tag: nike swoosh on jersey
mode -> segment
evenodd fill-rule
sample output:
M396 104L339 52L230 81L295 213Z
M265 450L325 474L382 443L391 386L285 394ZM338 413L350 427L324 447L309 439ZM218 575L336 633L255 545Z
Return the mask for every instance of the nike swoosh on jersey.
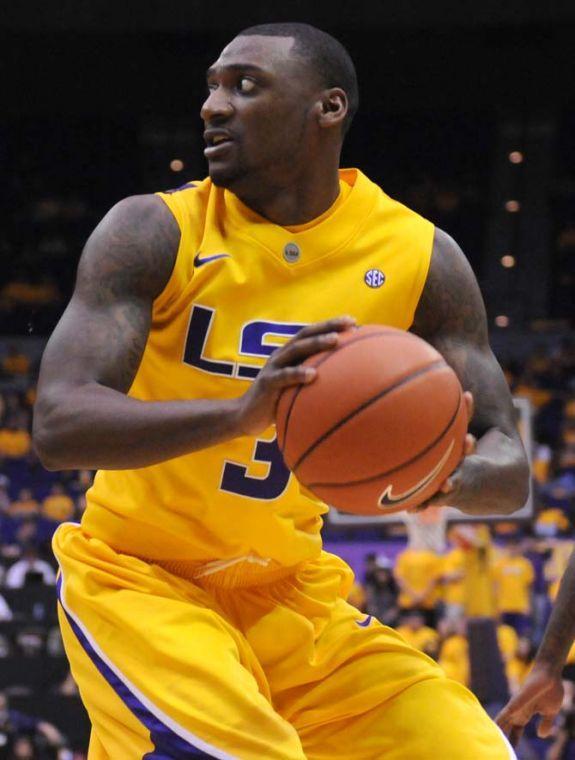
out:
M362 621L355 620L357 621L355 621L358 626L363 627L368 627L371 622L373 616L369 615Z
M426 488L432 480L436 477L443 467L448 459L454 446L455 442L453 439L448 448L440 460L429 473L416 484L405 492L395 495L393 492L393 484L388 485L380 497L378 504L380 508L393 505L395 506L412 497Z
M222 258L230 257L230 255L225 253L208 256L202 258L200 254L201 253L197 253L194 259L194 266L199 267L203 265Z

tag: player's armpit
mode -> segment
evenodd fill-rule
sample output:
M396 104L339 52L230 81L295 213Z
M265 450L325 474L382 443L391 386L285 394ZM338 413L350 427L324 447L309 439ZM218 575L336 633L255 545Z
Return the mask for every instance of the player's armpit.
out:
M524 450L517 430L511 396L502 371L489 346L485 308L477 282L469 264L459 247L446 233L436 229L429 273L416 313L412 331L429 342L441 353L456 372L464 389L473 393L474 412L469 431L478 438L475 454L466 457L452 478L455 487L443 498L438 494L433 503L457 506L465 512L483 514L509 514L523 506L527 498L529 485L529 470Z

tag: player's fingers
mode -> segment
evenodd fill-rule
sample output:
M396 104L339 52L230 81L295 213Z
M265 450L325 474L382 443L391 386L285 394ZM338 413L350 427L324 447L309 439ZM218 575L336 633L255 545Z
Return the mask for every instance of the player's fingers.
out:
M512 711L509 703L496 715L495 720L496 724L506 733L511 729L512 725Z
M495 723L500 727L503 732L507 734L509 732L511 725L509 720L507 707L506 707L500 711L495 718Z
M469 391L465 391L463 395L464 395L464 400L466 405L468 421L469 421L473 418L475 406L474 401L473 394Z
M262 375L262 380L267 387L274 390L281 389L291 386L301 384L306 384L312 382L315 378L317 374L317 369L309 367L298 366L296 367L287 367L267 374L265 378Z
M554 723L554 716L544 716L540 721L537 727L537 735L541 738L545 738L549 737L552 731Z
M468 433L465 438L464 447L464 456L470 456L475 452L477 443L477 439L473 435Z
M514 748L518 744L523 734L524 726L513 726L508 734L510 742Z
M324 333L333 332L340 332L357 325L355 318L349 315L345 315L308 325L301 329L286 345L296 342L300 339Z
M431 497L421 504L416 507L413 511L420 512L425 510L430 507L439 507L448 506L448 496L440 490Z
M439 491L444 494L450 493L454 488L454 484L453 479L449 476L440 487Z
M337 345L338 337L338 332L331 332L300 339L292 343L291 342L274 352L270 361L276 367L286 367L290 365L298 364L314 354L332 348Z

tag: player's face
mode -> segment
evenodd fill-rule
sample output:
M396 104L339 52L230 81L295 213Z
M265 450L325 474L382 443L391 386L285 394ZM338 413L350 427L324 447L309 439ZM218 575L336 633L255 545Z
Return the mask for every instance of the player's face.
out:
M298 57L289 55L295 41L291 38L254 36L235 38L222 52L207 74L208 96L202 107L201 116L205 124L206 157L208 161L210 177L215 184L249 194L259 189L281 188L293 181L310 159L313 107L316 102L319 89Z

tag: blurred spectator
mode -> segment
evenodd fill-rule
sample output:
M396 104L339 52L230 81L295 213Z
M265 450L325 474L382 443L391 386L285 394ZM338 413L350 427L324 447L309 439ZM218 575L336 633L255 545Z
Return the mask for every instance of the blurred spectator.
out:
M45 498L42 504L42 512L43 516L55 522L62 522L71 519L74 513L74 502L66 492L61 483L54 483L51 488L49 495Z
M535 519L534 530L537 536L546 537L556 537L569 531L570 527L570 522L563 510L556 508L548 508L540 511Z
M31 738L42 737L51 747L57 747L63 744L64 738L58 729L52 724L44 720L29 716L15 710L10 709L8 698L5 693L0 692L0 735L4 740L4 745L12 746L12 753L16 742L22 733ZM16 755L16 757L28 757L25 755ZM7 757L15 757L14 753Z
M40 760L40 756L38 755L31 739L27 736L17 736L12 743L12 746L8 756L9 760Z
M517 654L519 638L514 628L504 623L500 623L497 627L496 631L497 641L498 645L504 665L508 681L510 680L510 672L508 668L509 663L513 661Z
M530 595L534 577L533 565L522 555L522 542L515 540L510 540L503 552L502 556L494 563L493 572L495 583L498 607L503 622L513 626L520 636L525 634L531 629L531 600Z
M362 612L365 608L366 596L365 590L361 583L355 580L349 593L347 598L347 602Z
M466 635L466 625L464 617L457 619L444 619L440 625L441 642L438 661L447 676L467 686L469 685L470 676L469 647Z
M535 444L534 447L532 462L532 475L539 484L543 484L548 480L552 456L552 451L551 447L545 444Z
M9 419L4 428L0 429L0 457L13 458L23 458L31 449L31 438L29 432L21 424L17 419Z
M0 622L10 621L14 618L11 610L8 604L0 592Z
M418 609L423 612L427 624L433 626L435 621L435 611L439 596L438 586L442 571L442 562L440 557L432 551L425 549L412 549L408 547L398 555L395 568L395 577L400 590L399 599L399 606L402 611Z
M76 518L78 522L81 521L82 517L87 505L87 502L85 494L81 494L76 500L75 511Z
M464 552L465 561L464 568L464 598L465 614L469 617L494 617L497 611L493 580L493 546L489 526L481 524L454 525L453 532L453 539Z
M574 541L555 541L551 548L551 555L544 567L545 577L549 585L548 590L549 601L553 602L557 594L561 578L566 569L572 552L575 546Z
M536 647L540 644L551 610L551 606L548 595L548 583L545 568L552 554L552 546L554 542L552 539L540 539L536 538L527 541L524 545L524 555L532 564L534 571L534 582L532 588L532 628L531 637Z
M0 514L3 513L7 514L10 503L10 499L8 493L8 479L4 476L0 474Z
M506 664L506 672L508 679L509 687L512 694L516 693L525 680L531 669L535 652L535 648L530 638L526 637L519 637L515 654Z
M449 535L449 540L453 547L442 558L442 570L441 578L444 613L448 618L456 618L462 616L465 610L465 551L461 545L457 531L450 530Z
M8 512L11 517L25 517L31 515L35 515L39 513L40 507L39 503L34 497L31 489L27 488L22 488L18 494L18 499L12 502L8 508Z
M64 656L64 648L59 626L54 626L49 631L46 640L46 651L49 656L56 657Z
M8 347L7 355L2 359L1 366L4 375L11 377L19 376L23 376L27 375L30 369L30 359L19 349L17 345L13 344Z
M5 586L8 588L21 588L28 583L41 579L44 584L49 585L54 585L56 580L56 575L51 565L47 562L39 558L37 549L31 545L24 549L22 558L13 564L8 570L6 574Z
M426 626L423 615L417 610L410 610L402 614L402 622L396 629L399 634L404 638L407 643L419 650L424 652L430 656L436 657L438 648L439 638L437 631L433 628Z
M58 685L56 689L57 693L63 696L79 696L79 691L77 686L72 676L71 671L68 672L64 680Z
M366 592L366 611L386 625L394 626L397 622L399 613L398 599L399 588L393 574L393 563L384 555L378 555L373 557L373 568L366 576L365 586Z
M39 306L52 304L60 300L60 293L58 287L51 278L44 276L34 282L31 276L24 275L7 283L0 292L0 308L8 310L21 306Z
M575 472L571 471L570 468L565 467L565 470L559 474L542 487L540 492L542 500L546 507L561 509L567 514L575 517Z
M66 491L74 498L85 494L87 490L91 487L93 480L93 471L84 469L71 473L73 477L71 479L66 481Z

